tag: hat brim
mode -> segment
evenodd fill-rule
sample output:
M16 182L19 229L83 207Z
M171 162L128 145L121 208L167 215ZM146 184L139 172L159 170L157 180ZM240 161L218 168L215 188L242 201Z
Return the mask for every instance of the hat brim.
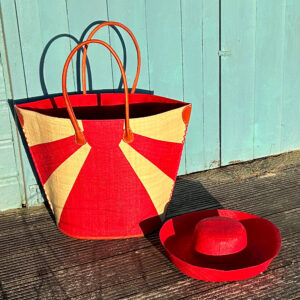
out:
M160 231L160 239L169 257L178 269L188 276L198 279L208 281L233 281L246 279L258 275L266 269L274 257L278 255L281 245L281 234L277 227L269 221L260 217L246 213L237 211L215 209L217 210L208 210L198 211L182 215L169 220L163 225ZM221 216L230 218L240 221L245 227L247 234L247 245L245 249L238 253L224 256L210 256L197 253L193 250L192 243L193 232L196 224L202 219L214 216Z

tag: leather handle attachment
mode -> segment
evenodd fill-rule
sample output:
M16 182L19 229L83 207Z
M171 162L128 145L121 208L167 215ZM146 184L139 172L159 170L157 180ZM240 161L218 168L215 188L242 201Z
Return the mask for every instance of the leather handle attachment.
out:
M105 42L100 40L86 40L75 47L71 52L68 57L66 61L63 69L62 80L62 88L63 96L69 116L75 131L75 140L76 144L81 145L85 145L86 141L84 134L79 126L78 122L75 115L68 96L67 89L67 73L70 62L76 52L82 47L89 44L100 44L104 46L109 50L116 60L120 69L124 86L125 96L125 127L123 135L123 140L128 143L132 142L134 138L131 130L129 124L129 101L128 88L126 76L121 60L111 46Z
M133 41L137 52L137 69L135 78L131 92L132 95L135 92L139 77L141 64L141 56L139 46L135 37L128 27L122 24L117 22L109 21L110 22L106 22L102 23L95 27L89 35L87 39L87 40L91 40L96 32L100 29L106 26L116 26L120 27L126 31L129 34ZM83 93L86 94L86 63L87 51L88 45L86 45L83 51L82 64L82 81Z

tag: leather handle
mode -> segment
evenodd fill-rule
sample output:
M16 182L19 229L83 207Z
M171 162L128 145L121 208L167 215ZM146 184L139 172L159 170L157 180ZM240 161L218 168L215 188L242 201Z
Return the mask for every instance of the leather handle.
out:
M132 142L134 138L131 130L129 124L129 101L128 88L125 71L122 64L120 59L116 53L109 44L103 41L99 40L86 40L75 47L71 52L68 57L66 61L63 69L62 80L62 88L63 96L69 116L75 131L75 140L76 144L81 145L85 145L86 141L84 134L80 128L72 107L68 96L67 89L67 73L70 62L76 52L82 47L89 44L93 43L100 44L104 46L109 50L116 60L120 69L124 86L125 96L125 127L123 135L123 140L128 143Z
M89 35L87 39L87 40L91 40L96 32L100 29L106 26L116 26L120 27L126 31L130 36L134 42L137 53L137 69L135 78L131 92L132 95L135 92L137 84L139 78L141 62L141 58L139 46L135 37L128 27L122 24L117 22L109 21L110 22L106 22L102 23L95 27ZM87 50L88 46L86 45L83 51L82 64L82 81L83 93L86 94L86 64Z

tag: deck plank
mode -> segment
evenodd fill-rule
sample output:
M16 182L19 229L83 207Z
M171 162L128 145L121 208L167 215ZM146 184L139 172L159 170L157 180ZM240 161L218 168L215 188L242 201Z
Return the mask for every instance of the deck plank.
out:
M219 208L242 210L267 218L279 227L282 235L282 247L279 255L264 273L254 278L239 282L225 283L212 283L195 280L184 275L166 258L164 250L159 241L157 231L145 238L105 241L91 241L75 240L65 236L59 232L48 211L43 207L17 210L0 213L0 297L6 299L156 299L271 299L292 299L300 296L299 279L299 263L298 250L300 239L300 222L299 218L300 202L300 167L294 167L279 172L273 176L260 176L237 182L233 181L216 183L211 180L205 180L202 175L196 174L180 177L177 181L172 200L168 213L168 218L187 212L200 209Z

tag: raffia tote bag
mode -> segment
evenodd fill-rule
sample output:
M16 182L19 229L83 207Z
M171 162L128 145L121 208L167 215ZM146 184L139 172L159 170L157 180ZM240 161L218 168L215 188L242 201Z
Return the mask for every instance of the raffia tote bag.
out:
M67 59L63 70L62 83L63 96L14 105L40 180L61 232L74 238L91 239L106 239L136 237L149 233L158 228L163 220L171 197L180 161L191 110L191 104L153 95L134 93L140 68L140 58L139 49L135 39L129 29L121 25L133 37L138 53L138 70L132 93L129 94L125 72L119 57L108 44L100 40L87 40L74 47ZM85 81L83 94L68 95L66 88L67 69L74 54L83 46L87 47L91 43L104 45L115 58L121 71L124 88L124 93L99 94L86 94ZM85 70L86 47L83 63ZM101 26L112 25L112 21Z

